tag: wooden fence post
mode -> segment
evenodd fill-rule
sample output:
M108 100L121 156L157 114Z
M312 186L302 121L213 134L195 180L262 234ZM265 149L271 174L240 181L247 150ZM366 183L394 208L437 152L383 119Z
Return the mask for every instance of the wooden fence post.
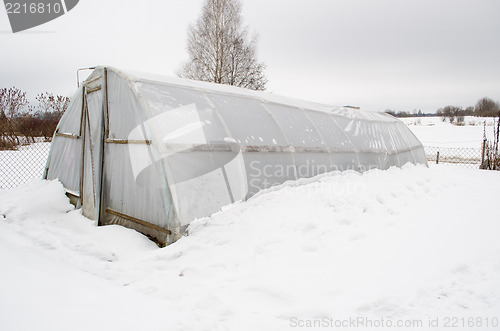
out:
M485 158L486 147L487 141L486 139L483 140L482 149L482 158L481 167L484 164Z

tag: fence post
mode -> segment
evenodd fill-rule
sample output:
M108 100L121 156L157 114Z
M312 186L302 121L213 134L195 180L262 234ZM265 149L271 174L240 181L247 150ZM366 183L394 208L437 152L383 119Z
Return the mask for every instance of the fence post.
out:
M486 147L487 141L486 139L483 140L482 149L482 158L481 167L484 164L485 158Z
M439 162L439 154L440 154L438 149L437 153L436 162L437 165Z
M496 139L495 142L495 152L498 153L498 151L499 145L498 147L499 142L500 126L500 110L498 115L499 117L497 123Z

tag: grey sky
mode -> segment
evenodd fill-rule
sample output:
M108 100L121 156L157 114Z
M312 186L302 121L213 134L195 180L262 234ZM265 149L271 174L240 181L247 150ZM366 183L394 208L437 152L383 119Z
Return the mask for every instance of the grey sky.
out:
M258 57L267 64L268 92L335 105L357 105L366 110L381 111L387 109L431 112L449 104L464 106L474 105L479 98L486 96L500 101L500 0L242 0L244 21L259 36ZM45 91L71 96L76 88L76 68L98 65L109 65L121 68L174 76L182 61L187 59L185 48L187 26L198 18L203 0L159 0L155 1L81 0L72 11L58 19L24 32L12 34L4 7L0 9L0 87L16 86L27 91L30 97Z

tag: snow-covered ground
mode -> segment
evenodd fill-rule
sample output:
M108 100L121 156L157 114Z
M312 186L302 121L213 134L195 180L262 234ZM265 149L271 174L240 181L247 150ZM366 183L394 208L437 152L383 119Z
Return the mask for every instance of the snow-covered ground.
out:
M436 329L492 330L500 329L500 224L498 216L498 192L500 173L496 172L438 166L429 168L407 165L403 169L393 168L383 171L331 173L314 178L286 184L259 194L248 201L230 206L209 218L197 220L189 228L189 235L161 250L141 234L118 226L97 227L70 205L59 182L38 180L11 190L0 192L0 330L291 330L312 325L330 329L383 329L403 323L401 330Z
M412 131L422 143L425 146L452 148L474 148L481 149L483 140L484 122L486 122L486 132L487 138L492 139L493 133L493 128L494 118L486 118L467 116L462 127L450 123L449 120L443 121L441 117L418 117L400 118Z

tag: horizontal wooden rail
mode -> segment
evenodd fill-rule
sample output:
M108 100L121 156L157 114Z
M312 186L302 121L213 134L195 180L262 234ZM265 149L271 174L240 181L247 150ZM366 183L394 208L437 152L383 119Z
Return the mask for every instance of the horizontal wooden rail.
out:
M69 138L74 139L78 139L81 137L79 136L74 134L68 133L64 133L56 132L55 135L57 136Z
M158 226L131 216L127 215L111 209L106 207L105 211L110 214L114 215L127 220L153 229L170 235L171 231L167 229L162 228Z

